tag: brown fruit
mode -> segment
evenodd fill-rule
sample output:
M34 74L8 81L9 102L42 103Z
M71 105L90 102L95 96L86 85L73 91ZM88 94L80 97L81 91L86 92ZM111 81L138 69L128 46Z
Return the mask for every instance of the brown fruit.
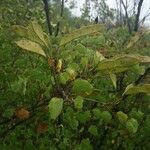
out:
M54 59L50 59L49 57L48 62L48 63L50 67L54 67L55 65L55 60Z
M40 133L45 133L48 129L48 124L43 122L39 122L37 126L37 133L42 134Z
M16 112L15 113L16 117L21 120L24 120L29 118L30 116L30 112L24 108L23 107L21 108L17 108Z

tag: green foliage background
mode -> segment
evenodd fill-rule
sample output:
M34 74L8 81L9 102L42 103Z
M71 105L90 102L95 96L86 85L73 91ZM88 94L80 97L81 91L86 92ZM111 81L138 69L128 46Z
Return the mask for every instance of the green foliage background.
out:
M47 149L54 150L56 149L69 150L127 149L131 150L136 149L149 149L150 145L150 57L149 34L145 32L142 34L129 35L125 27L114 28L108 31L100 25L87 26L73 32L69 31L67 27L74 28L74 21L69 14L67 9L66 21L62 22L62 28L63 34L70 32L70 34L56 37L52 36L48 38L48 47L43 46L37 37L39 32L34 33L30 30L32 37L22 36L35 42L40 45L45 53L46 57L30 52L22 51L15 42L23 38L14 32L12 25L24 25L26 28L30 24L29 17L36 17L41 26L45 27L45 19L44 14L40 7L42 4L37 1L32 4L40 6L39 7L34 6L35 9L26 8L23 0L19 3L7 1L2 1L1 12L7 4L5 9L7 16L0 25L0 54L1 58L0 63L0 138L0 149ZM28 111L31 115L25 119L18 117L17 110L21 107ZM16 10L10 9L12 5L16 5ZM53 13L56 12L56 7L52 7ZM46 30L40 33L45 35ZM36 27L40 26L36 21ZM27 10L28 14L24 14Z

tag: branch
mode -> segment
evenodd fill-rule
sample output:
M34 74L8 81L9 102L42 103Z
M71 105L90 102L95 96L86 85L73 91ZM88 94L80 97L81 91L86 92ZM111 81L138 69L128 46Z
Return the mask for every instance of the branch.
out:
M146 19L146 18L150 16L150 11L148 14L147 12L147 16L146 14L141 21L138 23L141 24L141 23L144 24L144 23Z
M126 16L128 29L130 34L132 33L131 26L130 27L130 22L127 10L127 7L123 1L124 0L121 0L121 2L124 8Z
M51 34L52 36L52 30L51 21L49 13L49 9L48 2L47 0L43 0L45 13L46 15L47 23L50 36Z

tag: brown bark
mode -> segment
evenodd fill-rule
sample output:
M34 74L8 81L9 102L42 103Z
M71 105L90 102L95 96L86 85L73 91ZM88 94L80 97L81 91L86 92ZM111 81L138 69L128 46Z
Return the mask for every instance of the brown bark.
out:
M52 32L51 21L49 13L49 9L48 2L47 0L43 0L45 13L46 15L47 23L50 36L51 34L52 36Z
M137 32L139 27L139 21L141 10L142 5L144 0L140 0L138 5L136 17L135 22L134 31Z

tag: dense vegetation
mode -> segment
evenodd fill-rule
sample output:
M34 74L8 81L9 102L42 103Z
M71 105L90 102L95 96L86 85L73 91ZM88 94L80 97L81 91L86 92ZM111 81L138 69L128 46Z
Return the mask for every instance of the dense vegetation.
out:
M87 20L87 14L84 12L81 18L74 18L68 8L64 8L64 17L62 21L59 17L59 3L61 6L61 1L51 4L51 14L56 14L51 23L52 35L48 30L46 25L47 21L43 8L43 3L37 0L25 2L24 0L16 1L6 0L2 0L1 12L5 12L1 17L2 21L0 25L0 80L0 149L17 149L64 150L103 150L111 149L148 150L150 147L150 36L149 31L144 29L138 32L128 32L128 27L123 25L110 28L104 24L96 24Z

